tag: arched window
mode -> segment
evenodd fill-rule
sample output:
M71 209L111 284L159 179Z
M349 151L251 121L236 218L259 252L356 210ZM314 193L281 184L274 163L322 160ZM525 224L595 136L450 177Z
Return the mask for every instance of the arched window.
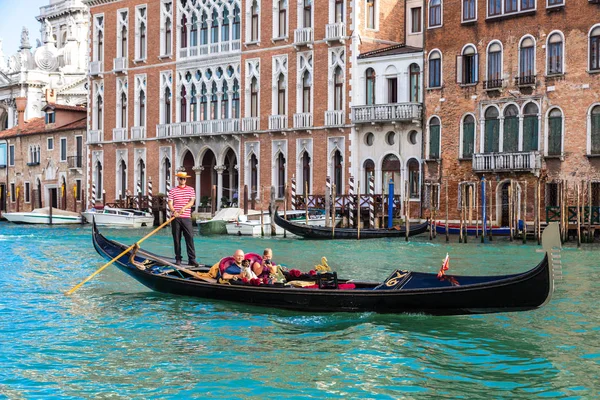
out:
M259 13L258 4L257 0L252 1L251 10L251 36L250 41L255 42L259 40Z
M211 119L215 121L218 117L217 112L218 114L218 105L217 88L216 83L213 82L211 93Z
M514 105L510 105L505 108L504 112L503 133L503 152L517 152L518 150L519 127L518 108Z
M202 83L201 91L200 108L200 118L203 122L204 121L208 119L208 108L207 89L205 83Z
M95 202L98 198L102 198L103 187L102 184L103 180L102 165L99 160L96 164L95 185L96 183L96 197L94 200Z
M442 22L442 9L441 0L430 0L429 5L429 27L434 27L441 26Z
M102 131L103 127L103 99L101 95L98 95L97 98L97 129Z
M302 157L302 187L299 193L309 194L311 190L311 183L310 179L311 169L311 158L306 150L304 151Z
M278 87L278 97L277 101L278 111L278 115L285 115L286 113L285 108L286 110L285 103L286 103L285 99L286 95L285 86L285 79L283 74L280 74L278 80L277 89Z
M229 118L229 100L228 87L227 82L224 82L223 85L222 92L223 92L221 100L221 112L220 117L221 119L225 119Z
M461 56L457 57L457 83L462 84L474 84L478 82L478 55L474 46L473 45L469 45L464 48Z
M501 87L502 83L502 48L499 42L494 42L488 47L487 62L487 88L494 88Z
M595 105L592 109L590 113L590 127L591 145L590 154L600 154L600 105Z
M389 194L389 183L391 179L395 185L394 191L399 193L401 190L403 182L401 178L401 166L400 161L398 157L392 154L388 154L383 160L381 168L382 172L382 185L383 193Z
M181 27L180 31L181 39L180 38L181 44L181 48L187 48L188 39L187 36L187 18L184 14L181 19Z
M146 26L144 22L141 22L139 30L140 34L140 38L139 45L140 43L139 50L139 59L145 59L146 57Z
M170 55L171 54L172 32L172 26L171 19L167 17L165 23L164 44L165 53L166 55Z
M120 118L120 122L121 128L126 128L127 126L127 95L124 93L122 93L121 96Z
M340 111L343 110L343 81L342 68L338 66L334 72L334 110Z
M181 86L180 98L181 96L180 103L180 122L187 122L187 92L185 86Z
M410 71L410 91L409 96L410 102L419 102L420 96L420 68L416 63L411 64L409 69Z
M555 32L548 38L547 51L547 74L550 75L557 74L561 74L564 72L563 67L564 57L563 40L561 34Z
M519 52L519 83L523 85L535 83L535 43L532 37L525 37L521 42Z
M198 120L197 99L197 93L195 84L192 84L191 88L190 105L190 120L191 122L196 121Z
M222 19L221 34L221 41L229 41L229 33L230 23L229 12L227 8L226 7L223 11Z
M145 163L141 158L138 163L138 186L137 190L143 195L145 194Z
M497 108L493 107L488 107L485 112L485 126L484 149L485 153L495 152L499 152L499 113Z
M591 71L595 71L600 70L600 24L591 30L589 40L589 67Z
M369 67L366 71L366 103L367 105L371 105L375 104L375 73L373 69Z
M163 169L165 182L164 180L164 193L168 195L168 190L170 190L171 184L171 163L169 158L165 158Z
M234 9L233 32L233 40L239 40L240 38L240 11L237 5L236 5Z
M215 10L217 9L213 10L212 18L211 33L211 43L215 43L219 42L218 34L219 30L219 16L217 10Z
M282 199L285 195L285 167L286 161L284 155L280 152L277 158L277 197Z
M549 111L548 117L548 142L547 155L552 156L558 156L562 154L563 117L561 109L554 108Z
M164 99L164 123L166 124L170 124L171 122L171 89L168 87L165 88Z
M256 198L258 194L258 162L257 158L255 154L252 154L250 160L251 182L251 198Z
M416 159L411 159L408 163L409 188L409 196L414 199L420 197L420 168L419 163Z
M258 104L259 106L258 99L258 84L257 79L256 77L252 77L250 88L251 89L250 102L250 116L253 117L258 117Z
M121 29L121 39L120 43L121 45L120 47L121 57L125 57L128 53L127 48L127 41L128 37L127 26L123 25Z
M208 28L207 15L204 11L201 16L200 39L200 44L203 45L207 45L208 43Z
M303 75L302 84L302 112L307 113L311 112L311 77L309 72L305 71Z
M97 53L97 61L103 61L103 32L102 30L98 30L98 35L97 33L98 38Z
M372 178L374 178L375 170L375 166L374 161L370 160L366 160L363 164L364 176L364 181L363 186L364 188L363 193L365 194L369 194L369 183Z
M475 120L472 115L468 115L464 117L462 127L462 159L471 159L473 155L474 151L475 133Z
M287 36L287 0L279 0L278 3L278 37L281 38Z
M232 118L239 118L240 116L240 101L239 84L237 79L234 79L233 86L232 110Z
M429 66L429 72L428 70L429 77L428 87L433 88L441 87L441 53L438 51L434 51L430 53L428 62Z
M430 120L429 127L429 150L428 159L440 159L440 137L441 125L440 121L438 117L434 117Z
M523 114L523 141L522 150L527 152L528 151L538 151L539 131L539 111L538 106L534 103L529 103L524 107Z
M139 121L138 126L145 126L146 114L146 98L145 93L142 89L139 94Z
M119 194L120 196L125 197L127 192L127 168L126 164L124 160L121 160L119 169L120 171L120 190Z
M336 195L342 195L343 179L343 158L340 151L336 150L333 157L333 173L334 183L336 186Z
M192 17L191 21L190 38L190 43L191 47L196 47L198 44L198 19L195 13Z

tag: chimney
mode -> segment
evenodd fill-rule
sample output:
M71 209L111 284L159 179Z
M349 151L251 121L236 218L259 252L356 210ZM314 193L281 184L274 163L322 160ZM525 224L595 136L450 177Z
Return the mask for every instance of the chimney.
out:
M45 95L46 101L49 104L55 104L56 102L56 90L54 89L46 89Z
M19 97L15 98L18 116L18 129L23 129L24 127L25 120L24 115L26 107L27 102L27 98L25 97Z

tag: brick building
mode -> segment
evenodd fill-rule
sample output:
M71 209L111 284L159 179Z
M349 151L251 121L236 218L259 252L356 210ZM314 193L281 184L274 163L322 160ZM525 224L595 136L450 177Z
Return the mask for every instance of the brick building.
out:
M574 194L573 185L591 180L591 188L594 205L599 205L600 153L600 8L596 0L464 0L458 1L428 0L426 13L425 58L426 75L425 118L426 195L428 204L437 204L448 186L450 219L458 219L463 195L466 204L481 204L478 181L484 176L488 184L487 200L492 202L491 221L507 226L510 215L509 204L514 204L513 212L517 219L522 219L525 206L528 220L533 218L535 186L539 183L542 202L541 206L559 206L561 183L571 184L570 194ZM462 187L472 187L471 196ZM510 189L511 178L515 185Z
M85 157L86 109L82 107L61 105L50 102L41 109L45 116L25 120L26 98L16 98L18 122L15 127L0 132L0 195L0 211L12 212L21 211L30 211L36 208L51 206L71 211L82 211L86 204L82 203L84 176L83 162Z

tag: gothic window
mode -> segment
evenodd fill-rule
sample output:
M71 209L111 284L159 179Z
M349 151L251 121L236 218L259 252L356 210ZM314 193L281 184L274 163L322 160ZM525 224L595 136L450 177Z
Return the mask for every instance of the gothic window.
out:
M208 120L208 101L206 84L202 83L201 89L200 106L200 119L203 121Z
M164 19L164 29L162 51L162 55L170 55L172 52L172 2L167 2L163 4L163 10L161 14L161 19Z
M187 101L186 96L187 98L187 92L185 86L181 86L180 98L181 96L180 103L180 122L187 122Z
M253 0L251 7L251 35L250 40L251 42L255 42L259 40L259 8L257 0Z
M100 16L96 16L95 21L95 52L94 57L95 57L94 61L103 62L103 45L104 37L103 33L104 29L104 18L101 14Z
M140 25L140 43L139 50L140 48L139 55L139 59L145 59L146 57L146 26L144 22L143 21Z
M428 159L440 159L440 136L441 125L440 121L438 117L432 117L429 123L429 150Z
M103 185L102 187L103 179L103 169L102 165L100 161L99 160L96 164L95 178L96 178L94 183L96 184L96 196L101 195L103 191ZM96 202L97 198L93 200Z
M251 81L251 85L250 90L251 88L250 103L250 116L253 117L258 117L258 85L257 78L253 77Z
M197 99L197 93L195 84L192 84L191 88L190 105L190 120L191 122L196 121L198 120Z
M280 74L278 79L277 88L277 95L278 93L277 101L277 105L278 115L285 115L286 113L286 99L285 78L283 74Z
M337 23L343 23L344 21L344 0L335 0L334 11L334 22Z
M341 67L337 66L335 70L334 75L334 110L340 111L343 110L343 73Z
M103 128L103 99L101 95L97 95L96 106L97 104L96 113L97 113L96 118L96 129L98 130L102 130Z
M442 25L442 5L441 0L429 0L429 27L437 27Z
M118 37L117 52L118 57L127 57L128 51L128 11L124 10L119 13L119 23L121 26L118 32Z
M229 118L229 100L228 87L227 82L223 83L222 93L223 91L221 102L221 113L220 118L225 119Z
M224 8L222 16L221 37L221 41L229 41L229 36L230 22L229 13L228 9Z
M126 128L127 126L127 97L126 93L121 93L121 97L120 102L121 102L120 109L120 122L121 128Z
M367 105L371 105L375 104L375 73L373 69L369 68L366 72L366 103Z
M409 102L419 102L420 96L420 67L414 63L409 66L410 74L410 85Z
M217 88L216 83L213 82L211 93L211 119L214 120L218 119L218 105Z
M484 153L499 152L499 113L497 107L488 107L485 112Z
M146 98L145 93L142 89L139 93L139 117L138 126L145 126L146 118Z
M510 105L505 108L504 112L503 133L503 152L518 152L519 130L519 125L518 110L515 105Z
M310 193L311 189L310 175L311 173L311 159L307 151L304 151L302 157L302 187L299 192L307 194Z
M592 109L590 113L590 135L591 149L590 153L595 155L600 154L600 105L595 105Z
M211 43L218 43L219 41L218 35L219 29L219 15L216 9L214 10L213 11L212 17L211 34Z
M333 157L333 181L336 186L335 195L342 195L343 183L343 158L340 151L336 150Z
M171 122L171 100L172 102L171 96L172 98L171 89L168 87L165 88L164 97L164 123L166 124L170 124Z
M146 168L145 163L141 158L138 163L138 186L139 194L145 195L145 174L146 173L145 168Z
M428 65L429 63L429 72L428 70L429 77L429 81L428 86L431 88L436 88L441 87L441 53L438 51L433 51L429 56Z
M208 43L208 20L206 13L202 13L201 21L200 42L201 45L207 45Z
M549 111L547 123L548 129L548 139L547 156L558 156L562 154L562 146L563 124L563 117L562 112L559 108L554 108Z
M279 38L287 36L287 0L278 0L278 36Z
M198 44L198 19L195 13L192 17L191 21L190 36L190 46L195 48Z
M103 61L103 41L104 39L103 34L103 30L99 30L98 33L98 37L97 54L98 60L96 61Z
M474 46L472 45L467 45L463 50L462 54L457 57L457 83L466 85L470 84L474 84L478 82L478 55Z
M181 23L180 36L181 36L180 40L181 44L181 48L183 49L188 47L187 26L187 16L183 15L181 19Z
M257 158L255 154L252 154L251 159L250 157L251 185L251 198L256 198L258 195L258 162Z
M463 22L475 20L476 18L476 0L463 0L462 2L463 6L462 13L462 18Z
M237 79L234 79L233 88L232 109L232 118L239 118L240 116L240 101L239 84Z
M302 82L302 112L307 113L311 112L311 77L309 72L305 71L303 75Z
M239 40L240 38L240 11L237 5L234 7L233 34L233 40Z
M556 74L560 74L564 73L563 66L564 58L563 40L561 34L555 31L548 39L547 50L547 74L550 75Z
M314 0L303 0L303 27L306 28L311 28L312 26L312 1Z
M376 23L376 6L375 1L377 0L366 0L366 20L367 28L370 29L375 29Z
M285 168L286 161L284 155L280 152L277 158L277 197L282 199L285 195Z
M126 164L124 160L121 160L119 168L120 172L120 197L122 196L126 196L127 190L127 168Z
M138 60L142 60L146 59L147 45L147 21L146 6L138 6L136 9L136 49L135 55Z
M473 155L474 151L475 131L475 120L472 115L468 115L464 117L462 125L462 153L461 158L466 159L471 159Z
M590 71L596 71L600 70L600 25L597 25L591 30L589 40L589 67Z
M164 193L168 194L168 192L167 188L171 189L170 188L171 178L171 162L169 158L165 158L164 165L163 164L164 182Z

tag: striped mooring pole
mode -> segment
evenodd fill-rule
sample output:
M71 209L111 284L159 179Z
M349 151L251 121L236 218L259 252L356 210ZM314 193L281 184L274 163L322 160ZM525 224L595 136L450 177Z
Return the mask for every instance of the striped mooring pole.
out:
M137 187L135 199L136 208L139 209L140 209L140 204L141 186L141 182L139 179L137 182Z
M355 210L354 203L355 201L354 196L354 177L350 175L349 180L349 200L348 204L349 208L349 225L352 229L354 226L354 208Z
M151 177L149 177L148 182L148 212L151 213L153 212L153 204L152 185L152 181Z
M326 217L325 224L326 227L329 227L330 205L331 207L330 202L332 198L331 195L331 181L330 176L326 176L326 183L325 204L325 213ZM332 216L333 219L336 216Z
M96 200L96 185L94 184L92 184L91 191L91 195L89 203L90 203L90 208L94 208Z
M291 210L296 210L296 181L295 176L293 176L291 182Z
M369 217L370 221L369 223L370 228L374 228L375 226L374 196L374 177L372 174L369 178Z
M168 220L171 216L170 215L170 210L168 206L168 196L170 189L170 177L168 177L165 183L165 188L167 200L165 204L166 210L166 217Z

